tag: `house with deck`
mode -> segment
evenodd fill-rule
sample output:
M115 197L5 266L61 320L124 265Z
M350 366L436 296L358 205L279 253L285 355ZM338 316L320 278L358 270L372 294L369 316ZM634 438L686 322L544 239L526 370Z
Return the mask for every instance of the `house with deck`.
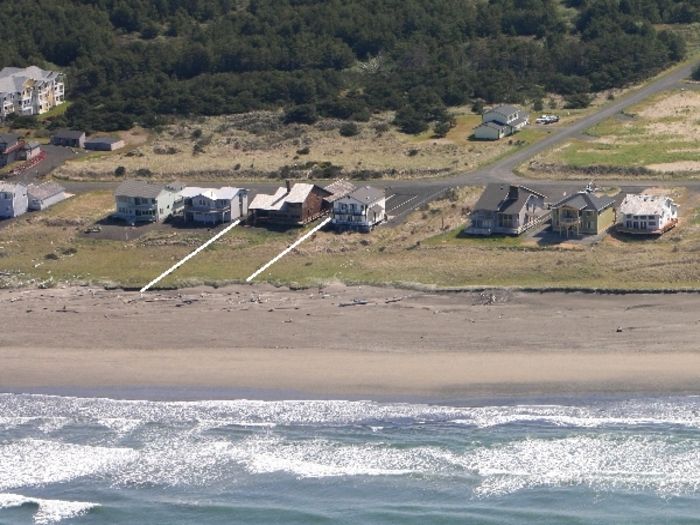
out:
M30 66L26 68L6 67L0 70L0 120L11 114L16 114L24 116L44 114L55 106L64 102L65 86L63 73L52 71L44 70L36 66Z
M660 235L673 228L678 223L678 206L670 197L663 195L627 194L618 209L619 221L617 225L617 230L623 233L643 235Z
M285 187L279 187L274 194L257 194L249 205L253 223L266 222L284 225L304 225L328 213L330 209L326 200L332 193L317 185L308 183L297 183L292 185L288 180Z
M121 183L115 191L116 212L113 216L130 224L154 222L161 222L182 209L183 203L181 192L183 188L181 184L173 183L163 185L137 180L129 180Z
M563 236L596 235L608 230L615 222L614 198L606 196L599 196L587 189L567 196L551 206L552 230Z
M1 168L16 161L21 159L22 155L22 148L24 143L20 141L18 136L13 134L0 134L0 168Z
M332 212L332 227L338 231L350 231L369 232L378 224L386 219L386 193L384 189L380 189L369 186L364 186L354 190L345 196L334 201Z
M64 200L68 197L64 187L54 182L45 182L40 184L29 184L27 188L28 200L28 209L32 211L39 211L47 208L52 205Z
M0 218L12 218L24 214L28 208L28 200L27 187L21 184L16 184L4 182L0 182Z
M248 190L234 187L208 188L194 187L185 187L181 193L183 200L183 218L186 223L212 224L227 223L240 219L244 219L248 213Z
M486 110L482 115L482 123L474 129L474 138L481 140L497 140L517 132L528 124L529 115L525 112L515 106L509 105L502 105Z
M501 183L492 183L487 186L474 207L470 215L470 222L464 233L470 235L482 235L486 236L495 234L518 235L547 219L550 214L545 206L545 195L524 186Z

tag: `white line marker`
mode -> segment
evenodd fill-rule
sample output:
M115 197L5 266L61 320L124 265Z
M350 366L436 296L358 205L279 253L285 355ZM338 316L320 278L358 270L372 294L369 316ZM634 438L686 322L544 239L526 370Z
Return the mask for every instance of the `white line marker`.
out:
M245 282L250 282L260 274L271 266L315 233L332 220L331 217L327 218L314 228L296 241L283 251L270 261L247 278Z
M221 237L240 223L240 219L236 221L214 236L188 255L145 286L140 290L140 294L146 291L165 277L177 269L190 259L195 256Z
M386 198L386 202L387 202L396 196L396 194L394 194L390 195L390 196Z
M395 206L389 210L390 212L395 210L400 207L401 207L418 198L418 195L414 196L415 197L410 198Z

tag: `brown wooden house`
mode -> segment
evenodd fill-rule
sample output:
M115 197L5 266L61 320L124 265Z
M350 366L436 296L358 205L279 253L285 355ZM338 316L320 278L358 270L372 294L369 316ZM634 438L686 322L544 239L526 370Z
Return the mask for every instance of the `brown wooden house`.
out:
M281 187L273 194L257 194L248 207L254 223L265 222L287 225L304 225L328 213L329 207L325 199L331 195L331 193L317 185L305 183L297 183L292 186L288 181L285 187Z

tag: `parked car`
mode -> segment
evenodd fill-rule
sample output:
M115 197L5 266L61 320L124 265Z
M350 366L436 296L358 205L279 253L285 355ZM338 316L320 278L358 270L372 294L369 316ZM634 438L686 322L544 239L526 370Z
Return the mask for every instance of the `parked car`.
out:
M542 115L536 119L536 123L541 124L550 124L555 123L559 121L559 117L558 115L548 114L544 114Z

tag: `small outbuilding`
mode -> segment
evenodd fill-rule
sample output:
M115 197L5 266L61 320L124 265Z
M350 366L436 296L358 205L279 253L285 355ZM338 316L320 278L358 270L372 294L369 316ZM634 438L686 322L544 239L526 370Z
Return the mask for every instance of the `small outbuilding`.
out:
M67 198L65 188L58 184L53 182L45 182L41 184L31 184L27 187L28 201L28 209L34 211L40 211Z
M40 144L35 142L31 142L27 143L24 143L22 147L19 155L22 160L31 160L41 155L42 150Z
M24 214L28 208L28 202L27 187L21 184L16 184L0 182L0 218L12 218Z
M51 144L59 146L79 148L83 148L85 143L86 137L85 132L78 130L71 130L63 129L57 131L51 138Z
M123 148L125 144L124 140L118 137L91 137L85 141L84 146L86 150L101 151L112 151Z
M0 134L0 168L5 166L20 159L21 155L22 143L17 135L11 134Z

